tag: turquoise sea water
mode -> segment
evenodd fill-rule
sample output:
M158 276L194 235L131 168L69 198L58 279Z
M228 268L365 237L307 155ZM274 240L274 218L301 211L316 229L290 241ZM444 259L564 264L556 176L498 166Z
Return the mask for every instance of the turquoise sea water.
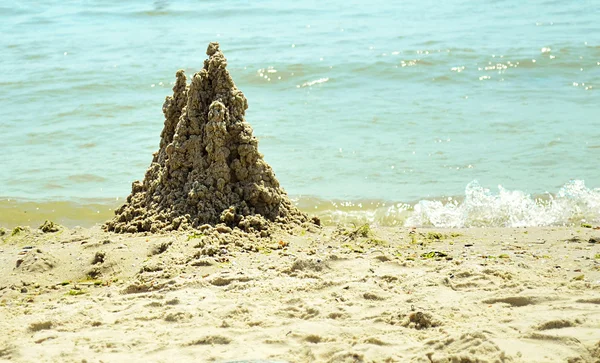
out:
M229 61L229 71L250 102L247 117L260 141L259 147L285 189L304 208L332 220L369 220L375 223L448 226L497 225L510 226L600 222L600 35L600 1L523 1L509 0L488 3L456 0L392 2L322 1L271 2L129 1L19 1L0 4L0 70L0 127L2 159L0 171L0 225L16 221L21 214L48 211L56 221L84 224L99 222L130 192L131 181L142 178L157 147L163 123L162 102L170 94L176 70L182 68L190 76L202 66L208 41L219 41ZM70 217L74 209L87 211Z

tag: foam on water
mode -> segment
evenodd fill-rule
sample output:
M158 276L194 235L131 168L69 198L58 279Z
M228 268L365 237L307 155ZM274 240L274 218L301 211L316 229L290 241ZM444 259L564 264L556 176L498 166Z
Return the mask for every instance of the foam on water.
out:
M456 197L434 198L411 203L393 203L382 201L360 201L352 202L326 201L310 198L300 198L295 201L302 210L318 215L326 225L368 223L386 226L462 228L467 227L520 227L577 225L584 222L597 224L600 220L600 188L593 189L586 187L583 180L571 180L554 193L546 193L536 197L519 190L510 190L499 185L496 192L481 185L475 180L466 185L464 196Z
M600 189L588 189L582 180L573 180L566 184L554 195L548 193L543 197L536 198L519 190L508 190L499 185L497 194L483 187L476 181L469 183L465 190L464 200L460 201L452 199L446 202L426 200L421 201L414 206L412 215L406 219L405 224L411 226L428 226L456 228L461 227L483 227L487 226L504 227L520 227L562 225L588 221L593 221L597 222L600 216Z

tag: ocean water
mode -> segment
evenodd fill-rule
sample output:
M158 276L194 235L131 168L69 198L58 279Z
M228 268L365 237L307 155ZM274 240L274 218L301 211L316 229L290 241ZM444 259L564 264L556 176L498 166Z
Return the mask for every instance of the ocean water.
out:
M208 41L220 41L234 80L250 101L246 116L259 140L259 148L287 191L303 209L321 216L329 223L366 221L387 225L482 226L529 226L600 222L600 36L600 4L597 0L572 2L503 0L491 3L466 1L302 1L290 2L202 1L16 1L0 4L0 70L0 149L3 155L0 170L0 225L35 223L48 217L66 224L88 225L104 221L129 193L132 181L142 178L156 150L164 120L161 108L165 96L170 95L176 69L184 69L189 76L202 67Z

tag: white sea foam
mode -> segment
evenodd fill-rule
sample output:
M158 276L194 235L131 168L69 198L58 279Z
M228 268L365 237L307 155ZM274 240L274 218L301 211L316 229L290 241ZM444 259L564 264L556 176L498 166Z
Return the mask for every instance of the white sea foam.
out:
M325 82L329 81L329 78L321 78L319 79L303 83L301 86L302 87L309 87L314 85L317 84L325 83Z
M593 222L600 222L600 189L588 189L582 180L573 180L566 184L554 195L548 193L544 197L535 198L528 194L518 190L512 191L499 186L497 194L483 187L476 181L469 183L466 188L464 200L460 201L453 200L447 202L424 200L419 202L413 207L414 211L405 221L406 226L428 226L456 228L461 227L478 227L487 226L510 227L543 226L572 224L584 221Z
M520 227L578 225L584 222L594 224L600 223L600 188L593 189L587 188L583 180L571 180L555 193L549 193L536 197L519 190L509 190L501 186L494 192L474 181L466 185L464 198L444 198L444 200L422 200L414 205L402 203L391 204L383 202L339 203L319 202L318 210L312 211L327 224L357 224L367 223L384 226L429 227L459 228L466 227ZM316 202L305 200L303 204Z

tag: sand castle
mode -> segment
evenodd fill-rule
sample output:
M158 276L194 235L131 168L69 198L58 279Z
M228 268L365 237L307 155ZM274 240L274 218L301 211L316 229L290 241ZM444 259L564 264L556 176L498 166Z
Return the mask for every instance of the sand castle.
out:
M142 182L136 180L132 185L132 191L123 205L115 211L116 216L105 224L105 230L121 233L150 232L168 231L220 224L250 232L266 230L273 224L283 226L297 225L309 221L308 217L295 207L279 184L272 169L263 159L263 155L258 152L258 141L253 135L252 127L245 121L245 111L248 107L247 99L235 85L227 69L227 61L217 43L210 43L207 50L208 59L204 61L204 68L194 75L188 86L183 69L177 72L173 95L166 98L163 108L165 119L164 128L161 134L160 149L156 152Z

